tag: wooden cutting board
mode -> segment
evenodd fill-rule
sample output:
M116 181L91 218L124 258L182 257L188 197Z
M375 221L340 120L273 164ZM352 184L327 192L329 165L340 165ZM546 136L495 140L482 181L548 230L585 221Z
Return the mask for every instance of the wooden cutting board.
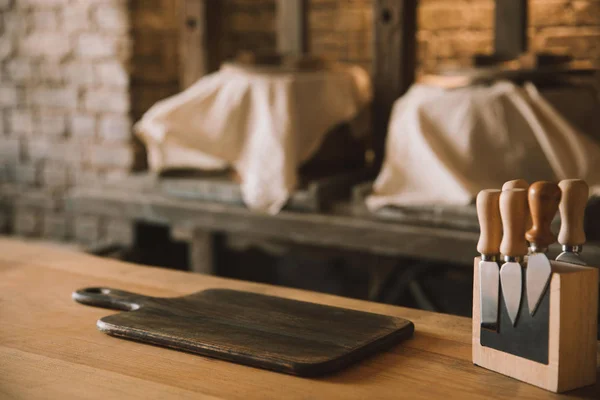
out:
M77 302L94 306L127 311L102 318L97 322L98 329L110 335L285 373L304 376L315 376L335 372L359 360L390 347L413 334L414 324L404 319L247 292L222 289L212 289L177 298L163 298L151 297L108 288L88 288L74 292L73 297Z

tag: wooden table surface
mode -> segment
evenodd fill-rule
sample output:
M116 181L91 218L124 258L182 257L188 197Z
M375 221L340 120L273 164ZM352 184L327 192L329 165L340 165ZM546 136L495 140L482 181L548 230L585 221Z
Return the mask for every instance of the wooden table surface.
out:
M33 245L14 240L0 239L0 399L70 398L81 399L229 398L233 399L278 398L395 398L425 399L438 398L515 398L526 399L571 398L600 398L600 384L559 396L475 366L471 362L471 319L463 318L291 289L134 265L40 245ZM99 332L95 325L97 319L114 311L79 305L70 298L74 290L90 286L107 286L157 296L178 296L209 288L232 288L403 317L415 322L416 331L413 339L335 375L317 379L300 378L118 339Z

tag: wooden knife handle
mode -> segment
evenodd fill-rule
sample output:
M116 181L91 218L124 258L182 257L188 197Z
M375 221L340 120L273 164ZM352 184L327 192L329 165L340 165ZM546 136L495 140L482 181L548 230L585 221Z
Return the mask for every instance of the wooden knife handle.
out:
M551 223L558 210L561 197L561 190L556 183L544 181L539 181L531 185L528 191L529 208L531 212L532 226L526 233L526 239L536 247L543 250L556 241L556 237L551 230Z
M499 203L501 191L494 189L487 189L479 192L476 201L476 205L480 228L480 235L476 250L483 255L496 255L500 253L500 244L502 237L502 227L500 215Z
M500 197L500 211L504 234L500 246L500 251L504 256L518 257L522 257L527 254L528 246L524 236L526 227L525 228L527 209L527 190L523 189L510 189L501 192Z
M579 246L584 244L586 240L584 229L584 215L585 209L589 195L589 187L585 181L578 179L568 179L561 181L558 185L562 191L562 199L559 206L561 218L561 228L558 236L558 240L561 245L574 246Z
M529 188L529 184L526 180L522 179L514 179L516 180L506 181L502 187L502 190L517 189L527 189Z
M506 181L502 187L502 190L517 189L528 189L530 185L529 184L526 180L522 179L514 179L516 180ZM529 205L528 207L526 219L526 230L529 230L532 226L531 215L529 211Z

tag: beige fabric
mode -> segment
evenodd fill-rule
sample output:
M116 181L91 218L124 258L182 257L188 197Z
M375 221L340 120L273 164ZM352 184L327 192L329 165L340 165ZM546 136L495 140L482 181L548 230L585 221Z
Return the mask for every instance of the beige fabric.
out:
M500 188L505 181L523 177L528 181L584 178L597 191L600 186L600 144L593 139L579 132L563 119L530 83L523 89L507 82L500 82L491 87L471 87L448 91L440 88L416 85L395 104L389 126L384 164L374 186L374 194L367 198L367 205L372 211L387 205L407 206L414 205L467 205L479 191L486 188Z
M328 131L338 123L351 120L371 99L371 89L369 75L361 68L336 65L327 70L315 72L273 72L265 73L255 69L249 70L225 64L218 72L204 77L182 93L160 102L151 108L135 126L135 131L147 146L150 169L157 171L173 168L221 169L232 165L239 173L244 201L252 209L275 213L281 209L297 184L297 167L316 152Z

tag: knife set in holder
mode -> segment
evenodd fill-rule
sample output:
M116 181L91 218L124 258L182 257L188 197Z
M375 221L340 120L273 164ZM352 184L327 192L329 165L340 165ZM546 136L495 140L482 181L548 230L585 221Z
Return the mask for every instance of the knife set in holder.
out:
M584 209L588 198L588 186L583 180L564 180L557 184L549 182L537 182L529 186L524 180L508 181L501 190L484 190L477 196L477 210L482 234L476 248L481 255L474 260L473 322L473 360L474 364L554 392L561 392L593 384L596 380L598 285L598 269L585 265L579 254L585 241L583 226ZM551 222L560 207L561 225L558 240L564 251L554 260L548 260L545 250L557 240L550 228Z

